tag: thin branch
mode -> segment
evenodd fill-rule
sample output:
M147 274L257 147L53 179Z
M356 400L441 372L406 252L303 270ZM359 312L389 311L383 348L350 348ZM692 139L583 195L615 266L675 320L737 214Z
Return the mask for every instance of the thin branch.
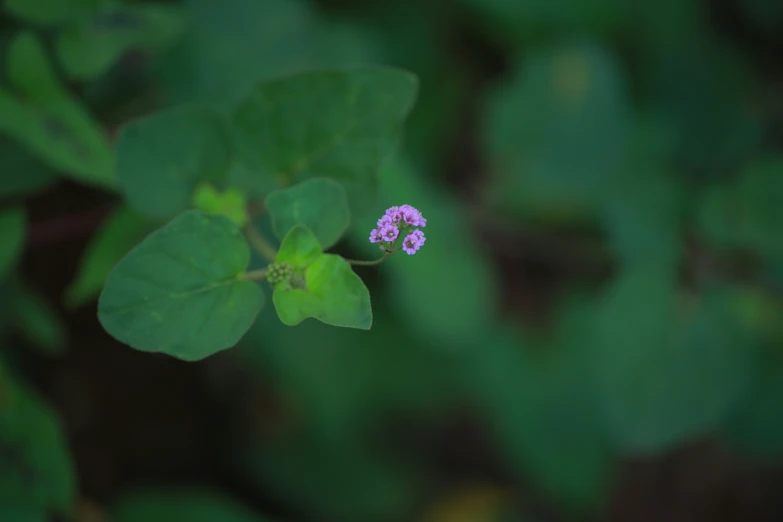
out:
M270 262L274 262L277 256L277 250L252 224L245 227L245 233L250 244L259 254Z
M257 281L266 279L267 275L267 269L259 269L246 272L240 275L240 279L245 280Z
M351 265L360 266L374 266L380 264L393 254L387 252L383 257L376 260L370 260L368 261L364 260L360 260L346 259Z
M253 217L264 214L267 210L263 200L256 200L250 202L247 206L247 211L250 216Z

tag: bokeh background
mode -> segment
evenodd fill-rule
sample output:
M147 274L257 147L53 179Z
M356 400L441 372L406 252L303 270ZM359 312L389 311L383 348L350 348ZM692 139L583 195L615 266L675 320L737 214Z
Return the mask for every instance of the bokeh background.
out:
M6 0L0 16L0 340L0 520L99 522L328 522L783 521L783 3L777 0L395 0L190 0L184 1ZM262 80L302 70L370 63L404 67L420 76L420 93L399 155L383 169L376 214L393 204L412 203L428 217L428 242L419 254L356 270L371 289L376 323L370 332L330 328L310 320L298 328L284 327L269 305L240 345L195 364L135 351L110 339L97 322L95 299L109 268L154 226L123 205L122 197L89 180L91 169L59 150L63 143L92 150L96 136L110 140L127 120L192 99L228 99ZM336 251L354 258L378 255L365 239L377 215L359 216ZM34 35L44 46L9 59L9 51L20 34Z

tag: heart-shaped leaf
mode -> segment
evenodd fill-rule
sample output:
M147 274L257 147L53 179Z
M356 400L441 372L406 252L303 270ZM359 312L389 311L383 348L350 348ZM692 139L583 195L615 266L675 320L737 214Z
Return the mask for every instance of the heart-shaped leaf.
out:
M290 326L294 326L311 317L330 325L362 329L370 329L372 322L372 311L369 292L359 277L355 274L346 260L337 255L323 254L315 236L310 230L301 225L296 225L284 239L277 257L277 263L286 262L297 268L291 278L274 285L273 301L280 320Z
M314 178L289 188L274 191L266 197L266 206L272 218L275 234L281 239L296 225L304 225L313 232L324 249L328 249L340 239L350 223L350 214L347 197L341 185L333 180L325 178Z
M367 67L342 70L309 72L263 83L236 110L234 117L237 133L237 152L241 161L257 174L258 183L272 178L284 187L312 177L329 177L339 182L345 188L352 212L360 216L372 205L377 186L376 175L382 164L396 149L404 122L413 105L417 90L417 78L410 73L392 68Z
M202 181L216 183L224 180L230 167L231 157L230 133L221 117L205 108L192 106L184 106L162 111L134 121L125 126L120 133L116 147L117 173L129 204L143 214L151 217L168 219L189 208L195 187Z
M254 321L263 304L263 293L255 283L241 278L250 261L249 249L237 226L228 217L192 210L184 213L148 237L119 262L109 275L99 301L99 319L104 328L118 340L142 351L161 352L186 361L199 360L236 344Z

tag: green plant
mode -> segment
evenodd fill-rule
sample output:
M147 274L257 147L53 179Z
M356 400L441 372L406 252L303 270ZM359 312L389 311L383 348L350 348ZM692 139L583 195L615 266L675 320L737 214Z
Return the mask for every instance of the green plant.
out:
M0 8L0 466L0 521L125 521L268 520L256 510L285 519L342 522L417 520L447 522L454 514L492 520L508 507L511 519L603 520L606 507L634 506L625 493L649 488L658 508L686 509L694 496L673 495L653 474L624 473L629 458L691 475L690 455L719 444L720 456L705 455L703 469L726 469L724 456L773 464L783 456L783 303L781 114L776 79L782 10L765 2L649 2L627 9L620 0L399 2L300 0L6 0Z
M365 263L322 252L337 242L350 224L350 216L366 212L374 199L377 171L395 149L416 93L416 79L409 73L389 68L367 67L343 70L308 72L261 83L232 113L222 113L206 105L191 104L153 114L127 124L120 132L117 145L117 177L130 206L140 214L169 221L127 254L109 274L99 301L98 316L105 329L120 341L140 350L165 353L186 360L198 360L236 344L253 322L266 301L257 281L267 280L273 290L273 303L282 322L293 326L311 317L331 325L367 329L373 324L369 292L350 265ZM268 213L280 249L259 231L257 222ZM269 267L251 267L251 245Z

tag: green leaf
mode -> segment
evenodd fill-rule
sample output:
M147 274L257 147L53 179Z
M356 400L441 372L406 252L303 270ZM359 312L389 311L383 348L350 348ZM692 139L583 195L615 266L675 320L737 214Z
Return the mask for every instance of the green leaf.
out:
M340 239L350 223L350 214L347 197L341 185L333 180L325 178L315 178L286 189L276 190L268 195L265 202L272 219L275 233L281 240L295 225L304 225L313 232L324 249L330 248Z
M273 301L280 320L290 326L294 326L311 317L330 325L369 330L372 324L372 311L369 292L360 278L353 272L349 263L337 255L322 254L322 250L315 235L303 225L296 225L284 238L276 260L277 264L285 262L298 269L289 281L284 281L275 285L273 296Z
M0 212L0 280L4 279L13 267L21 254L24 243L24 239L26 226L26 217L23 208L19 207L15 207Z
M8 79L18 92L18 97L0 89L0 132L16 140L50 166L61 171L76 181L108 189L114 189L116 185L111 148L104 132L82 105L71 96L58 80L48 60L43 44L31 33L21 33L10 44L7 68Z
M182 214L149 236L118 263L109 275L98 303L98 317L104 328L116 339L142 351L161 352L186 361L199 360L235 345L253 323L263 304L263 292L254 282L241 279L250 261L249 249L237 226L228 217L191 210Z
M42 163L39 159L25 150L16 143L8 138L0 136L0 199L11 198L18 198L35 195L49 188L57 181L58 177L55 171Z
M0 505L18 506L20 511L32 517L36 510L69 513L74 506L76 497L76 478L72 462L55 414L25 385L15 380L0 360L0 450L2 458L0 468Z
M352 213L359 216L371 208L377 192L377 174L383 163L397 148L404 122L414 103L417 90L417 78L410 73L392 68L368 67L331 71L308 72L261 84L234 113L238 158L262 180L274 180L284 187L314 177L329 177L340 183L346 191Z
M266 518L255 513L240 503L215 491L204 488L181 488L170 490L141 490L125 496L112 511L111 522L264 522Z
M674 445L705 434L718 427L740 398L749 379L752 363L745 338L726 307L724 294L712 290L689 301L679 301L675 289L675 271L652 267L634 267L621 274L608 291L598 310L594 357L596 384L603 415L614 441L620 449L630 452L647 453L662 451Z
M243 192L233 188L229 188L222 192L220 192L208 183L201 183L196 189L193 198L193 206L208 213L214 213L226 215L240 227L242 227L249 221L249 215L247 209L247 200Z
M273 296L275 307L282 322L290 326L294 326L311 317L330 325L370 330L372 323L372 313L369 292L359 277L352 271L349 263L339 256L326 254L322 256L304 271L304 289L282 284L276 286Z
M25 21L45 25L57 25L72 21L92 11L99 5L107 0L5 0L5 9L13 15Z
M128 50L138 48L149 50L159 49L172 42L181 31L181 16L178 10L164 5L110 5L93 15L79 20L61 31L57 40L57 52L60 62L71 77L80 80L92 79L104 73Z
M131 122L120 131L116 147L117 173L129 205L146 216L163 219L168 219L190 207L194 189L202 181L219 184L225 179L231 165L231 153L230 132L221 116L205 108L194 106L186 106L161 111Z
M68 334L66 324L55 308L47 301L45 297L27 287L21 287L13 294L15 326L21 337L45 354L52 355L59 355L65 352Z
M128 252L153 230L153 225L133 211L124 206L120 206L111 213L90 240L82 256L76 276L65 291L64 299L67 307L72 308L81 306L87 302L98 297L111 270Z
M299 225L292 228L284 238L281 244L276 260L277 263L287 263L296 268L306 268L320 258L323 253L323 249L314 233L303 225Z
M489 95L484 123L484 147L488 154L493 180L487 195L490 204L511 213L530 215L542 214L562 216L592 210L609 178L620 165L624 157L630 120L630 107L622 67L607 49L591 44L534 50L520 62L512 76Z

